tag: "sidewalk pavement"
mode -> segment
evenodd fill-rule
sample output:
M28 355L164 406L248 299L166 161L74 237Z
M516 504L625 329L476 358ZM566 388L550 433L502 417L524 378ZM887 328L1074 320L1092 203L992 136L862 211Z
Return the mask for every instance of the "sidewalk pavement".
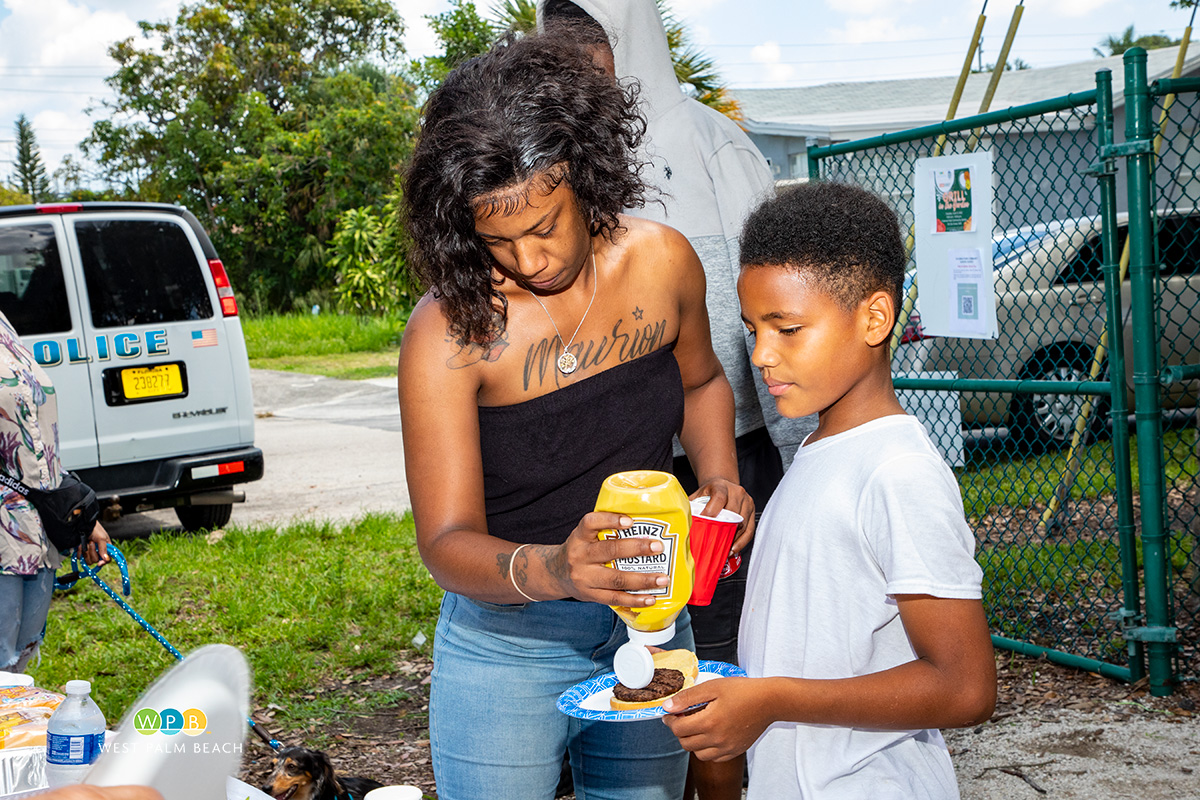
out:
M259 481L237 486L246 493L246 502L234 505L231 524L284 523L294 520L316 519L349 520L368 511L391 511L402 513L409 508L395 378L348 381L304 374L251 369L255 414L255 444L264 452L264 477ZM145 535L158 529L180 530L177 518L171 509L123 517L107 527L117 539Z

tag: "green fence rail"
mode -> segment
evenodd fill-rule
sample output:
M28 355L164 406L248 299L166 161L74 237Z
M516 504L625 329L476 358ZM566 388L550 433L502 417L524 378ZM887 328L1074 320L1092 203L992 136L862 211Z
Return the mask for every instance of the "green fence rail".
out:
M1164 630L1162 647L1175 658L1175 674L1183 679L1200 677L1200 547L1200 498L1196 407L1200 399L1200 211L1200 79L1159 80L1150 86L1138 121L1148 117L1154 128L1138 131L1138 139L1157 138L1157 152L1152 155L1148 185L1137 187L1153 212L1147 233L1152 251L1149 265L1140 276L1154 324L1157 348L1147 346L1147 364L1141 375L1147 396L1154 394L1166 413L1152 418L1150 413L1138 424L1167 426L1166 437L1183 436L1185 446L1161 449L1161 502L1152 508L1143 508L1143 528L1149 532L1153 515L1155 534L1144 538L1163 550L1162 567L1154 578L1161 583L1162 603L1153 609L1147 601L1148 626L1155 624L1151 611ZM1144 68L1132 71L1136 81L1144 78ZM1151 594L1147 572L1147 598ZM1144 56L1132 56L1144 64Z
M1195 410L1198 380L1200 224L1200 80L1146 82L1144 50L1127 53L1123 104L1125 142L1116 142L1112 74L1099 71L1095 90L897 133L808 150L810 179L856 183L887 199L913 237L915 172L918 158L965 153L971 145L991 151L994 177L993 267L998 338L927 337L920 325L921 290L893 360L894 382L905 406L921 418L958 474L966 512L976 533L989 619L996 645L1129 681L1148 678L1152 694L1170 694L1177 680L1200 678L1196 654L1200 609ZM1155 157L1155 104L1164 120L1163 158Z

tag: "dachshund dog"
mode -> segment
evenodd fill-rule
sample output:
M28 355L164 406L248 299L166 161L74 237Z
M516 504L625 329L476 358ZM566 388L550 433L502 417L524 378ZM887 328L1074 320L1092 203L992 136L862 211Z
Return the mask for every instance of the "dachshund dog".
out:
M271 772L260 789L278 800L362 800L368 791L383 786L378 782L367 778L349 777L338 777L329 758L324 752L300 747L285 747L275 755Z

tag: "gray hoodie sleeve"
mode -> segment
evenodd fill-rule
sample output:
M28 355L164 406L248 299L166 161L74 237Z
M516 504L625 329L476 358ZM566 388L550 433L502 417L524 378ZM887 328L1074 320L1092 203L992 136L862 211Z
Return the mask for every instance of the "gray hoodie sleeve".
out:
M739 264L739 239L745 219L754 208L774 193L774 185L769 167L759 152L752 147L745 147L731 141L715 151L709 161L709 171L718 187L717 202L731 263L736 270ZM778 413L774 400L759 376L755 373L754 385L763 417L772 441L781 452L785 469L789 466L797 448L806 436L817 427L816 415L797 419L785 418ZM753 350L753 342L748 332L744 332L748 360ZM741 179L721 181L715 177L724 175L738 175Z

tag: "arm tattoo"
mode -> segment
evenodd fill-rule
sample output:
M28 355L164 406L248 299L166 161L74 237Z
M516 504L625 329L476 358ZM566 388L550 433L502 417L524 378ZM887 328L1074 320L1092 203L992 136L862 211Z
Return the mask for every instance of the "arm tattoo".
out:
M517 587L528 586L529 559L528 548L517 548L520 552L514 551L516 557L512 559L511 569L513 572L513 582Z
M511 553L499 552L496 556L496 561L499 577L505 581L509 580L509 567L511 559Z
M496 339L486 345L482 345L460 339L453 341L459 349L446 363L449 369L462 369L476 364L482 361L493 363L497 361L500 356L508 346L507 333L501 333Z
M538 547L537 549L547 573L561 585L567 580L569 568L566 559L565 548L559 547Z

